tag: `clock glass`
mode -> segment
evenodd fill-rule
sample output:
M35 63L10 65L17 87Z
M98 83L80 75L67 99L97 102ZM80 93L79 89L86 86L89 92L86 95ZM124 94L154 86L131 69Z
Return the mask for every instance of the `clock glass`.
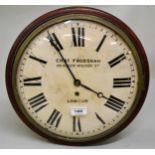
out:
M139 103L140 98L145 85L143 79L143 67L135 45L125 32L113 23L99 17L88 14L79 13L75 14L70 13L46 20L38 25L30 31L25 32L29 32L16 49L16 54L12 66L12 78L11 80L14 97L16 101L16 105L24 117L25 122L27 122L28 126L32 126L44 135L44 136L70 142L83 142L90 141L105 137L118 130L124 123L130 119Z

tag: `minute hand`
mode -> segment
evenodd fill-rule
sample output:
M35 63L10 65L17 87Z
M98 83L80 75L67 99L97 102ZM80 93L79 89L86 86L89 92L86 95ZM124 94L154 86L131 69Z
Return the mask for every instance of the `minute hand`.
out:
M73 73L65 59L60 50L61 49L56 48L58 49L56 50L59 54L61 58L64 62L67 68L71 75L75 82L76 80L76 78ZM52 38L49 32L48 33L49 37L49 41L52 46L55 46L55 43Z

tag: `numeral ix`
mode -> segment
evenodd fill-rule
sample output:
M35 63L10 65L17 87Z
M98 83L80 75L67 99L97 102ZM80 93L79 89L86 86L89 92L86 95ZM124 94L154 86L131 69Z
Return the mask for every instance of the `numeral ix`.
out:
M23 80L24 84L24 86L41 86L41 77L34 77L32 78L27 78Z

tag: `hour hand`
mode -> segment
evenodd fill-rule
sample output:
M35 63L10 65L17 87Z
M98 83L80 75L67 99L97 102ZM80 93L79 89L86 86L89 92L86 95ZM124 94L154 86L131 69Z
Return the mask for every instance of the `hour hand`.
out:
M96 94L98 98L103 98L108 99L107 96L106 98L102 92L98 92L87 86L81 83L81 81L77 79L77 80L74 81L74 85L76 86L80 86L86 89L87 90L88 90Z
M107 96L106 98L102 92L98 92L87 86L83 84L81 84L81 88L82 87L96 94L98 98L103 98L108 99Z

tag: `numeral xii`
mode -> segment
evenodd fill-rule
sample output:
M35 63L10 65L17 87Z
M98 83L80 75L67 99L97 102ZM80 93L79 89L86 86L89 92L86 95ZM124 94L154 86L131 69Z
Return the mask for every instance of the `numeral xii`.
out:
M84 47L85 45L85 38L84 40L85 34L85 29L83 28L79 28L81 27L76 28L72 27L72 33L73 43L75 47L79 46L80 47Z

